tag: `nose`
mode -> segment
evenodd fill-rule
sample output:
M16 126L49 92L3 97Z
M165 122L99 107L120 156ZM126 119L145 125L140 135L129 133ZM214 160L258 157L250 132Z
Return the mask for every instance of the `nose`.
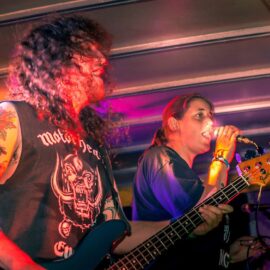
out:
M100 64L103 66L107 66L108 64L108 60L102 53L100 59Z
M98 51L97 55L97 59L100 66L104 66L108 65L108 60L106 56L100 51Z
M209 117L207 120L206 127L207 125L208 129L213 131L214 123L213 119Z
M207 121L207 125L208 125L212 127L213 127L214 123L214 119L213 121L212 117L208 117Z

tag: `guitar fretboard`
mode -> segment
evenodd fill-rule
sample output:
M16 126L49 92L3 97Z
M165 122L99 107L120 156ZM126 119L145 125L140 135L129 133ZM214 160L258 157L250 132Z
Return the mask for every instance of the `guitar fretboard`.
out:
M223 203L227 203L239 194L245 188L250 185L247 177L241 176L233 182L220 190L200 204L191 209L189 212L172 223L161 230L156 234L135 248L122 258L110 267L107 270L132 270L143 269L159 256L164 253L179 240L184 239L199 225L204 222L204 220L199 212L199 208L205 205L211 205L216 206Z

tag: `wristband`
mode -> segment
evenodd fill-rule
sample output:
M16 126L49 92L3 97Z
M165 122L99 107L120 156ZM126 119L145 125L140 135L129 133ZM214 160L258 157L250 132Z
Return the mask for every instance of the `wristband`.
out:
M230 169L230 165L227 159L226 159L222 156L216 156L212 159L212 163L214 161L218 161L224 164L226 164L224 165L228 168L226 169Z

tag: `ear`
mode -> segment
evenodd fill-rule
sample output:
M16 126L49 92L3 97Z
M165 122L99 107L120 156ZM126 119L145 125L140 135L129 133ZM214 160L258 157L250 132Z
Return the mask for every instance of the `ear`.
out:
M171 131L175 131L179 129L179 123L177 119L173 117L169 117L168 120L168 126Z

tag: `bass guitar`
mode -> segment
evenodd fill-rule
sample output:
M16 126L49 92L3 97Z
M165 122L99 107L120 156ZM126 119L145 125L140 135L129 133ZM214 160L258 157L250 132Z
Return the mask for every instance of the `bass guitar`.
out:
M270 163L270 154L266 154L238 164L242 174L230 184L215 193L200 204L191 209L190 211L167 226L132 250L112 265L107 268L102 268L109 270L133 270L144 269L158 257L168 251L170 247L174 246L177 241L187 238L190 233L199 225L204 221L198 209L205 205L211 205L216 206L220 204L227 204L244 190L251 185L266 186L269 181ZM125 225L123 221L115 220L103 224L85 238L76 250L74 255L65 260L50 262L43 264L46 269L53 270L67 270L71 269L86 270L92 270L96 269L101 261L109 254L111 247L111 243L115 242L121 236L120 234Z

